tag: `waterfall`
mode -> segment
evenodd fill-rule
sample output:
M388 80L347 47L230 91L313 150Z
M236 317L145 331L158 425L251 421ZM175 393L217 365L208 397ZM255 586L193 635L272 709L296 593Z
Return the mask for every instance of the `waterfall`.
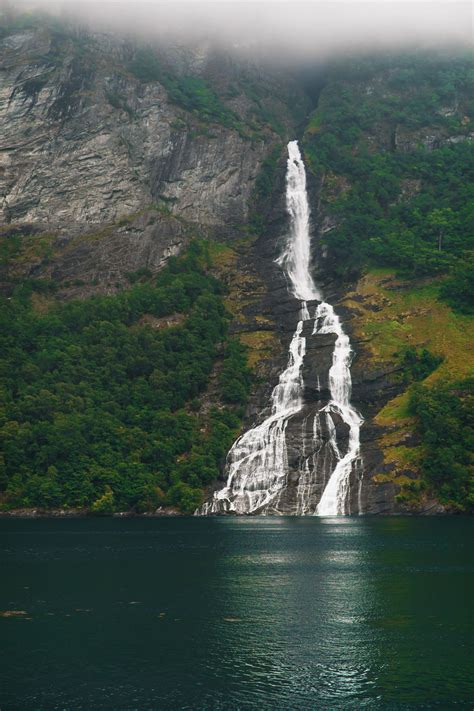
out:
M348 498L350 477L353 465L359 457L361 416L350 404L351 388L350 366L352 354L349 338L344 332L339 319L331 305L323 302L316 309L313 334L333 333L337 336L334 347L333 360L329 373L329 381L331 400L324 409L328 415L332 412L340 415L344 423L349 426L349 439L347 453L342 457L337 444L335 426L329 428L330 440L338 461L326 487L317 508L317 514L322 516L341 515L349 512L346 508Z
M305 168L302 160L297 141L293 141L288 144L288 154L286 184L286 204L290 219L290 232L286 247L281 256L276 261L284 269L290 281L290 291L298 299L303 301L320 300L321 296L314 283L310 270L310 211L307 197Z
M300 410L302 405L304 385L301 372L305 351L306 341L301 334L305 320L310 320L305 301L303 302L298 323L290 345L288 366L280 375L279 382L272 392L272 402L271 415L260 424L244 433L234 444L229 452L227 465L228 477L226 488L214 494L213 500L203 505L202 514L223 512L250 513L271 508L276 510L279 496L285 486L288 468L285 433L289 418Z
M302 334L305 322L311 321L307 301L320 301L322 297L315 285L310 270L310 212L306 188L306 174L297 141L291 141L288 145L286 185L286 204L290 219L290 228L286 247L277 261L284 271L289 281L289 290L301 303L298 323L290 344L288 363L271 395L271 414L263 422L244 433L233 445L227 458L227 486L215 493L210 501L204 504L198 512L204 515L223 512L248 513L278 512L281 497L288 483L288 471L286 431L289 420L301 410L304 404L304 387L302 367L306 351L306 339ZM306 458L300 473L296 494L295 512L299 514L337 515L346 513L346 503L352 466L359 454L359 433L361 418L350 404L351 383L350 370L351 350L349 340L331 306L323 301L317 307L314 317L313 334L332 333L336 335L332 366L329 373L331 401L315 415L313 423L313 449L318 453L313 458L313 467ZM316 511L309 509L309 494L315 483L322 444L322 422L323 418L336 465L327 483ZM337 414L349 428L349 445L346 453L342 455L337 444L336 429L331 414ZM323 461L327 462L327 452L323 453Z

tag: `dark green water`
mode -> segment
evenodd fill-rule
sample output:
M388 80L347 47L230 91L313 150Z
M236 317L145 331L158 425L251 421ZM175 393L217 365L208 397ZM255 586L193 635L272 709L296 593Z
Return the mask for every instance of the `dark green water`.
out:
M395 517L342 519L254 518L94 520L0 520L1 610L26 610L27 617L0 619L1 688L0 709L339 709L472 708L474 704L472 603L474 599L473 519Z

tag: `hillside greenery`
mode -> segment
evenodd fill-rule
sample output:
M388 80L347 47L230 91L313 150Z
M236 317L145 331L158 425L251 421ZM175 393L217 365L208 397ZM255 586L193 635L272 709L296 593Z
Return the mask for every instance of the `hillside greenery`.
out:
M398 377L407 390L383 408L379 423L391 426L384 443L385 464L393 467L395 481L405 469L418 472L420 480L408 480L409 495L405 502L417 502L424 491L456 511L473 511L472 428L472 381L468 375L472 361L472 329L467 317L474 309L474 146L472 139L474 112L474 76L471 56L420 53L402 56L368 57L334 63L329 69L319 102L306 127L303 143L307 165L321 183L321 207L330 227L323 235L328 253L328 267L337 278L358 278L358 291L380 280L374 311L364 312L362 320L374 357L397 362L402 366ZM420 446L401 446L407 430L417 429ZM390 273L391 290L379 288ZM405 489L399 496L404 501Z
M203 77L187 75L180 76L163 65L156 53L151 47L138 47L135 52L134 58L129 65L129 70L141 83L159 82L166 88L169 99L184 109L197 115L200 121L207 123L218 123L242 131L243 127L235 113L230 110L221 100Z
M114 295L64 303L54 302L46 313L36 313L31 300L36 293L54 294L54 285L46 281L23 281L10 298L1 299L1 367L2 407L0 413L0 448L3 453L0 474L1 508L34 507L48 508L79 507L106 514L118 510L149 511L161 505L172 505L189 514L202 500L203 488L215 480L239 426L250 383L244 347L227 336L229 316L223 305L223 285L208 272L209 258L205 247L195 242L184 257L170 259L167 267L153 280L140 279L129 289ZM199 412L212 370L220 363L220 375L217 381L216 404L204 415ZM183 314L179 325L167 326L165 316Z
M474 240L474 146L469 139L474 115L474 76L471 56L446 57L420 54L412 56L362 59L350 63L342 61L331 69L317 109L312 116L305 132L304 145L307 162L315 173L323 178L322 203L325 210L334 217L335 226L325 234L334 271L341 276L356 273L366 265L396 267L405 275L414 277L449 274L441 295L454 307L469 313L472 308L472 275Z
M426 348L417 348L413 346L405 346L401 351L394 354L399 360L402 371L402 377L406 383L422 381L429 375L434 372L443 360L443 357L432 353Z
M441 383L429 387L418 384L412 387L410 398L410 412L417 417L418 429L422 439L422 448L421 469L424 479L432 491L441 502L461 512L474 512L474 382L471 378L459 382Z

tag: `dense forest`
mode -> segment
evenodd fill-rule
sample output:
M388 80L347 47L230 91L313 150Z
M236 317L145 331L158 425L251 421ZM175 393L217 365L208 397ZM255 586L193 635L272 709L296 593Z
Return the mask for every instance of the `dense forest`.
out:
M348 281L375 267L392 267L406 286L433 283L435 297L462 315L474 313L474 146L472 139L474 80L471 55L422 52L402 55L362 57L354 61L341 60L329 68L317 107L303 133L306 161L321 184L321 205L332 224L323 237L333 274ZM422 383L443 359L440 355L410 348L393 354L393 359L398 359L409 389L409 413L415 417L421 448L419 470L420 479L409 484L399 500L404 503L416 500L421 490L427 490L454 511L473 511L474 501L472 379Z
M154 279L145 273L130 275L133 286L117 295L63 303L50 299L49 309L35 309L38 295L54 297L55 284L45 281L27 281L20 284L11 297L2 299L1 318L2 384L4 403L1 414L0 438L3 455L0 479L1 507L86 508L98 513L111 513L117 510L150 511L161 505L171 505L190 513L202 500L202 488L214 480L239 427L250 382L244 347L227 336L229 316L223 305L223 286L208 273L209 259L206 247L194 241L183 257L170 259L167 267ZM205 416L200 416L201 398L217 365L219 373L214 405ZM168 326L166 317L171 315L177 323Z
M459 511L474 511L474 483L472 453L474 449L474 383L472 378L460 382L444 383L429 387L418 385L411 390L410 411L417 417L419 432L422 438L423 446L421 469L425 485L435 492L440 501L453 507Z
M183 256L171 259L157 277L144 268L131 274L115 295L65 301L58 297L58 284L51 278L11 277L0 303L2 407L0 411L0 508L79 508L101 513L129 510L145 513L166 505L191 513L220 473L228 450L241 427L252 379L244 345L228 334L232 315L224 307L225 286L212 273L210 253L204 242L194 241ZM137 111L127 101L122 76L133 82L133 92L142 98L150 84L161 84L169 102L180 110L175 129L187 128L189 141L213 136L213 128L230 130L248 147L267 142L250 200L248 222L236 226L249 245L266 236L277 187L281 191L289 118L294 119L312 185L312 216L323 247L325 277L345 286L375 268L392 268L408 284L433 285L433 298L466 317L474 311L474 146L473 142L474 80L471 55L426 52L362 56L332 61L314 69L313 89L301 100L309 71L295 77L300 93L284 120L275 111L270 89L245 71L213 82L213 76L177 70L155 47L130 42L120 56L119 81L103 90L108 111L124 114L120 135L127 148ZM414 489L426 489L453 510L466 511L474 508L474 479L469 451L472 440L472 379L429 380L444 357L423 347L394 351L390 356L402 369L421 454ZM88 32L70 31L61 21L43 18L52 37L44 61L49 74L59 76L66 56L73 55L74 77L48 110L60 122L77 109L83 97L93 93L82 80L95 74L96 47ZM29 78L20 85L24 103L33 106L48 79ZM36 27L39 17L20 16L0 28L0 37ZM0 244L7 268L23 237L14 228ZM172 212L177 198L159 196L157 216L183 219Z
M363 59L338 64L331 69L318 106L305 131L304 143L307 160L316 174L323 179L323 207L335 218L336 226L325 234L325 240L333 258L333 268L340 275L357 273L364 265L392 266L413 277L449 274L441 289L441 297L454 307L466 312L473 311L474 191L474 146L471 140L474 86L471 56L442 56L422 53L418 55Z

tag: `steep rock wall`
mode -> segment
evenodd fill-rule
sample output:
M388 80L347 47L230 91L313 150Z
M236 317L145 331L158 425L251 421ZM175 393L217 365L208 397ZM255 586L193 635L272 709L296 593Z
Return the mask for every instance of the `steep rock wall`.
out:
M145 268L157 272L171 254L177 254L192 236L203 235L228 245L214 256L217 271L230 287L226 305L234 315L232 329L249 348L250 362L257 376L247 411L246 427L262 421L268 413L270 394L287 362L288 345L298 319L299 303L290 296L282 272L274 262L280 252L288 224L284 202L285 157L283 147L270 192L255 203L255 187L264 159L279 145L297 133L297 122L288 104L308 107L303 93L286 78L230 57L223 57L208 47L186 50L178 47L162 49L160 58L179 74L202 77L212 83L225 105L240 119L240 126L207 121L175 104L161 81L140 82L129 70L137 49L127 42L106 36L58 34L45 28L7 34L0 42L0 212L2 241L15 244L1 279L6 290L22 277L53 278L65 299L115 291L127 283L126 274ZM404 390L394 358L376 356L366 324L385 307L360 283L342 283L328 276L330 263L322 246L324 234L335 226L335 218L320 199L351 189L341 176L309 176L316 278L341 317L353 345L353 402L365 419L361 432L361 460L351 482L351 510L385 514L403 509L394 496L417 475L416 469L397 459L400 447L413 444L412 422L394 424L380 414ZM311 507L315 507L335 461L327 446L328 434L323 428L320 447L314 449L313 426L314 414L328 398L327 374L332 356L333 336L313 336L306 325L307 351L304 366L305 408L289 422L287 433L289 468L288 486L280 510L295 513L295 494L307 463L317 458L319 475L312 484ZM372 150L409 149L427 137L412 135L408 143L398 131L369 137ZM270 102L280 121L280 135L264 120L258 119L258 111ZM258 238L249 235L248 219L257 212L265 224ZM426 498L416 510L439 510ZM255 99L255 85L264 98Z
M273 109L280 114L280 131L292 130L294 119L284 100L294 91L288 77L277 78L263 68L230 56L224 59L210 47L187 48L172 46L149 50L157 67L165 67L167 80L140 80L132 70L144 50L115 36L86 34L77 30L57 31L46 26L0 35L0 220L5 238L32 232L48 236L48 263L36 255L30 276L51 276L60 282L81 280L90 288L70 289L66 295L84 295L97 291L111 292L126 273L142 267L158 270L168 256L177 253L192 235L203 235L222 240L240 237L248 220L254 187L262 162L280 138L259 114L269 95ZM224 118L181 107L169 94L180 81L200 81ZM258 79L262 97L248 98L249 88ZM296 103L305 104L304 92L297 91ZM22 276L28 275L28 260L23 260ZM199 100L200 83L193 97Z
M201 225L231 229L247 221L249 199L260 162L268 149L263 138L245 139L237 130L217 125L203 128L199 120L170 102L166 89L158 80L142 83L127 69L134 55L133 46L102 36L85 35L57 37L46 29L6 35L0 43L0 119L2 123L0 189L2 195L0 218L6 222L48 223L66 226L84 223L110 223L163 197L168 199L171 211Z
M288 226L285 204L285 180L286 154L282 151L272 196L263 209L267 224L258 240L240 247L219 264L219 273L229 285L228 308L234 313L233 330L250 348L250 357L258 378L248 409L244 429L257 425L270 415L271 393L288 361L288 348L300 315L300 302L290 295L284 274L275 262L285 242ZM337 461L331 445L329 427L332 423L337 431L342 453L347 446L348 428L335 416L323 422L316 441L314 434L315 415L330 399L328 375L332 362L335 336L331 334L313 334L313 320L305 323L303 333L306 339L306 352L303 368L305 388L303 409L289 420L286 431L288 466L287 483L276 505L275 512L289 514L314 512ZM376 478L383 470L383 455L377 438L379 431L371 419L384 404L400 391L400 386L391 376L397 365L373 368L369 364L369 352L363 350L362 340L355 334L355 363L361 362L361 367L355 370L354 401L366 420L362 428L362 456L355 464L350 487L350 508L351 512L378 513L391 513L402 509L394 502L398 487L391 482L379 482ZM339 285L319 271L320 280L324 285L324 293L333 300L347 332L353 333L355 312L343 302L353 285ZM313 180L310 189L313 212L313 243L315 265L321 258L317 208L320 184ZM305 486L307 506L303 512L298 502L298 492ZM316 307L316 302L307 304L311 315ZM216 488L223 487L223 481L216 483Z

